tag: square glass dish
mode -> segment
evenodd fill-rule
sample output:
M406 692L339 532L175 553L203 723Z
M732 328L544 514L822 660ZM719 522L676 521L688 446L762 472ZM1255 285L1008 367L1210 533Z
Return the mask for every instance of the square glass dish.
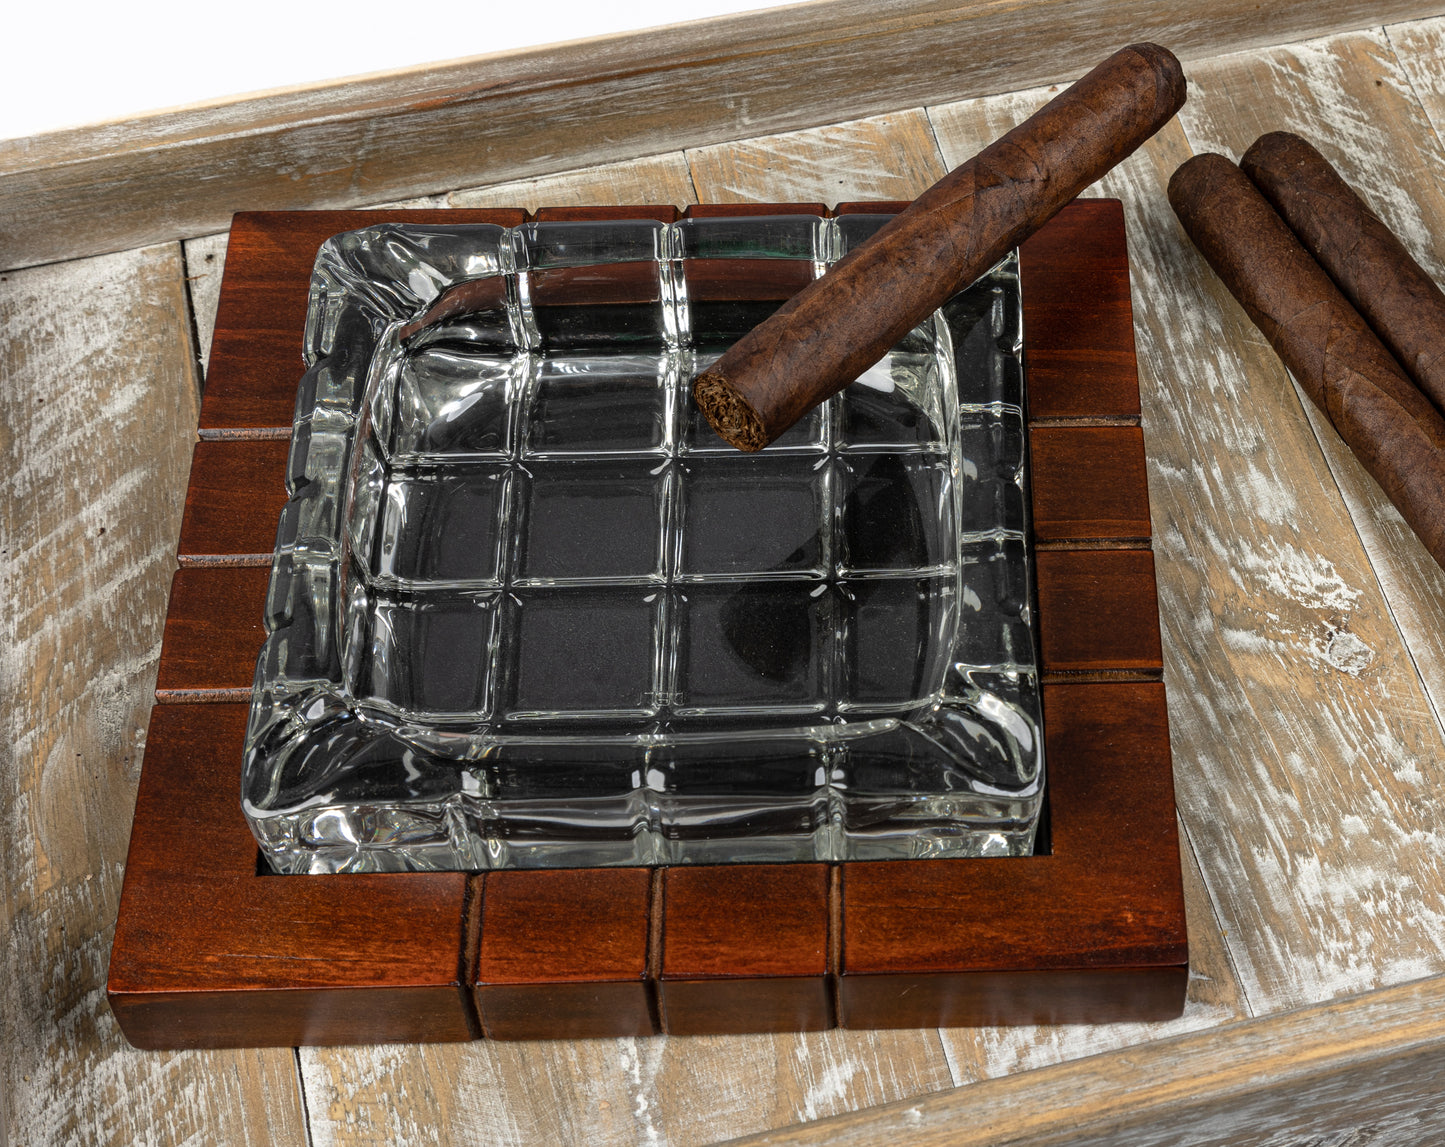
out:
M1030 852L1044 795L1029 534L1019 278L1013 255L913 330L882 362L759 454L742 455L718 440L689 399L689 380L730 344L887 221L887 215L784 216L480 226L383 225L335 236L315 264L287 479L290 493L278 530L243 766L243 809L270 864L286 873L1025 855Z

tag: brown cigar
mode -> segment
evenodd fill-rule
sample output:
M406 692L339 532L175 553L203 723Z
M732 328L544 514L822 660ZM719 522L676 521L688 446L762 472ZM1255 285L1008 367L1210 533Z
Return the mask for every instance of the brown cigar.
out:
M1438 410L1445 411L1445 295L1388 228L1359 197L1315 148L1293 133L1277 132L1261 136L1244 155L1240 165Z
M1189 236L1317 406L1327 417L1437 560L1445 567L1445 422L1245 174L1224 156L1203 153L1184 163L1170 179L1168 198Z
M1185 101L1185 80L1178 61L1167 49L1148 43L1123 48L998 141L942 179L880 231L733 346L693 383L694 398L720 437L742 450L756 451L775 439L809 410L852 382L949 296L971 283L1084 189L1135 150L1170 119Z

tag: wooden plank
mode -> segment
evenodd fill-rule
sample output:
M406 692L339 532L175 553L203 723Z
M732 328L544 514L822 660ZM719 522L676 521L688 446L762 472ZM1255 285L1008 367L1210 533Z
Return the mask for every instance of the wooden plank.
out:
M733 1142L739 1147L801 1147L812 1144L851 1147L903 1140L918 1147L1135 1147L1261 1147L1283 1143L1355 1143L1397 1147L1437 1141L1445 1131L1445 1094L1437 1084L1445 1064L1445 977L1435 977L1336 1002L1159 1041L1127 1054L1101 1055Z
M183 245L191 314L197 345L196 350L203 377L209 361L212 335L223 276L228 233L220 233L187 240Z
M697 200L682 152L673 153L596 166L539 178L519 180L454 191L446 197L448 206L459 208L521 207L531 212L543 207L600 204L657 203L683 207Z
M1029 478L1033 513L1032 522L1035 543L1040 546L1061 545L1146 543L1151 531L1148 503L1143 434L1137 427L1042 427L1029 430Z
M210 699L243 700L248 699L257 656L266 636L264 625L266 591L270 571L267 567L181 567L173 579L156 686L157 700L170 701ZM207 693L225 695L207 698L198 695Z
M1441 21L1428 21L1380 33L1340 37L1198 66L1189 111L1182 119L1195 150L1219 150L1236 157L1265 130L1288 129L1312 141L1370 204L1436 280L1445 281L1445 199L1437 175L1445 166L1445 150L1434 127L1445 104L1435 93L1445 86ZM1445 575L1313 404L1301 399L1424 684L1438 720L1445 711Z
M669 869L662 874L663 909L659 999L663 1030L676 1035L723 1034L764 1031L796 1032L825 1030L835 1025L829 983L830 877L827 865L735 865Z
M1079 202L1073 210L1059 214L1020 247L1020 274L1027 348L1025 364L1030 420L1035 423L1079 421L1131 424L1139 418L1139 385L1134 341L1127 252L1118 239L1125 226L1120 204ZM1109 333L1085 342L1076 336L1079 328ZM983 146L951 149L964 160ZM978 133L969 132L964 136L971 144ZM954 122L940 113L948 127Z
M486 1035L490 1039L585 1038L650 1035L656 1031L647 977L652 876L651 870L624 868L493 872L484 877L478 958L471 982Z
M686 157L700 198L707 203L748 202L822 202L829 206L850 200L877 201L913 199L945 173L925 112L917 108L881 116L856 120L803 131L689 150Z
M1191 150L1177 121L1097 186L1124 201L1128 223L1164 654L1180 807L1251 1013L1271 1012L1445 969L1438 941L1445 905L1440 828L1445 812L1421 768L1445 752L1420 682L1287 374L1189 244L1168 208L1164 184ZM947 158L966 155L1049 98L1045 90L931 110Z
M1441 67L1440 53L1445 43L1445 16L1386 26L1384 30L1399 67L1408 79L1411 91L1428 119L1435 137L1434 141L1412 134L1411 138L1423 152L1432 151L1445 131L1445 68ZM1402 239L1418 260L1422 254L1418 247L1420 236L1409 234ZM1398 229L1393 221L1391 229Z
M1304 37L1437 13L1419 0L1340 0L1327 6L1291 0L1261 8L1250 0L1215 0L1207 20L1181 19L1175 6L1160 0L1130 0L1101 12L1092 0L1062 0L1046 8L991 0L961 6L942 0L896 0L882 10L867 0L831 0L495 55L442 66L402 70L359 81L312 86L0 144L0 249L15 266L219 231L232 211L354 206L493 181L526 178L647 154L1073 78L1128 40L1154 39L1189 57L1291 41ZM967 65L960 67L957 54L939 45L966 45Z
M199 441L194 450L178 549L180 565L270 565L279 517L288 497L284 480L289 441L279 440Z
M128 1047L103 999L105 972L169 581L197 403L180 249L168 246L0 276L0 450L5 458L0 474L0 644L5 668L0 677L0 833L8 848L0 890L0 1044L4 1045L0 1139L15 1144L169 1144L208 1138L247 1144L300 1142L306 1131L290 1052L140 1054Z
M1147 550L1051 551L1036 553L1036 591L1039 609L1040 672L1046 681L1061 675L1111 673L1121 671L1156 677L1162 670L1153 555Z

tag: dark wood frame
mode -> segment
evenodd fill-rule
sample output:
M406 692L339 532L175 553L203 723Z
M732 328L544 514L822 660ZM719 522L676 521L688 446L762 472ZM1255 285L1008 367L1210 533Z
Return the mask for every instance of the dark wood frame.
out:
M239 807L237 775L275 523L286 494L282 485L311 262L325 237L381 220L520 223L522 211L303 212L238 214L233 224L109 974L108 1000L127 1038L138 1047L161 1048L700 1033L1164 1018L1181 1012L1187 980L1187 952L1122 211L1117 200L1078 200L1022 247L1034 528L1052 847L1048 855L1011 859L302 877L266 876ZM692 214L824 211L819 205L692 208ZM544 209L538 218L596 218L651 209ZM845 204L838 212L898 206Z

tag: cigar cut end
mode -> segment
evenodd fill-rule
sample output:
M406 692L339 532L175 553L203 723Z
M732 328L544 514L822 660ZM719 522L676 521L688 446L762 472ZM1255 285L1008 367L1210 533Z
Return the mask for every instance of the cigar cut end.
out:
M718 435L729 444L742 451L751 453L761 450L769 441L762 418L750 402L724 375L711 371L705 371L696 378L692 388L694 400Z
M1122 51L1131 52L1142 58L1155 77L1161 94L1161 104L1171 108L1165 118L1177 112L1187 100L1187 82L1181 63L1172 51L1160 45L1150 42L1139 42L1128 45Z

